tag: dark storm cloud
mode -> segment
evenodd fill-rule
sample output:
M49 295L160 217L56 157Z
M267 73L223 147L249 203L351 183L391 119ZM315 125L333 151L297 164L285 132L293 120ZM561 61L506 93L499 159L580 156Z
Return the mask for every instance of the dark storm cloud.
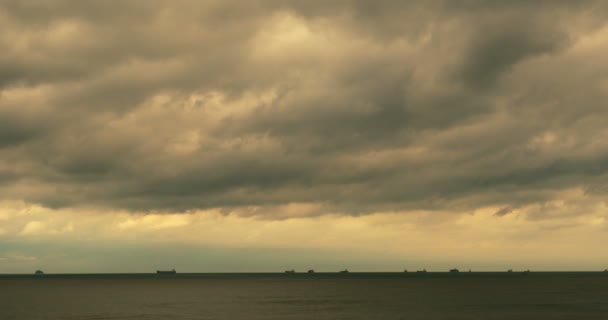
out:
M135 210L181 210L259 206L254 215L287 203L320 203L322 208L313 213L344 212L359 214L383 210L500 207L497 216L508 214L513 207L552 200L561 189L582 188L595 197L606 195L600 178L608 174L608 133L605 129L606 65L601 58L608 49L601 45L607 11L603 2L542 2L466 1L456 2L348 1L172 2L160 1L46 2L13 1L0 4L0 150L0 192L5 199L18 199L53 207L94 206Z
M474 89L482 89L489 86L493 86L502 73L508 72L509 68L524 59L540 54L553 52L559 47L562 40L559 35L551 34L555 30L539 31L534 29L530 30L530 25L522 25L506 26L502 25L497 28L501 29L491 33L486 30L483 31L479 38L474 38L470 51L467 55L458 78L462 79Z
M3 115L0 121L0 148L9 146L21 143L26 141L34 137L38 131L38 128L34 125L20 120L14 119L7 115Z

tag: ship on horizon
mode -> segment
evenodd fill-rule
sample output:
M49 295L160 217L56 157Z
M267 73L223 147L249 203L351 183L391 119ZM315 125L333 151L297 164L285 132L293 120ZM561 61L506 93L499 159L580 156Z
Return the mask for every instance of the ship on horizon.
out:
M157 270L156 273L160 275L171 275L176 274L176 270L174 269L170 270Z

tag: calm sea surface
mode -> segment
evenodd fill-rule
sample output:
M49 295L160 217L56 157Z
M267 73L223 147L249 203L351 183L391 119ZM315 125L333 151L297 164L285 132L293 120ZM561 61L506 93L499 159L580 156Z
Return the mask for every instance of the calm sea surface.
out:
M46 275L41 277L27 276L0 276L0 320L57 319L307 319L570 319L608 319L608 273L535 273L527 274L513 273L399 274L395 273L337 274L179 274L174 276L140 275Z

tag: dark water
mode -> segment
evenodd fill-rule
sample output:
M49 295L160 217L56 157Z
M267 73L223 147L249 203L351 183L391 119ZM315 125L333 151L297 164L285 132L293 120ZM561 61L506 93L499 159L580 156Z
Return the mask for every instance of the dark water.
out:
M0 320L56 319L469 319L608 319L608 273L534 273L523 275L518 273L402 274L318 274L179 274L175 276L140 275L46 275L41 277L27 276L0 276Z

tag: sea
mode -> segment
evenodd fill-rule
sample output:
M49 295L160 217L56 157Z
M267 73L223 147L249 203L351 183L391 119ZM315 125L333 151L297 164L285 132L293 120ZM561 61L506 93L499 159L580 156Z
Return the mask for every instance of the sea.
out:
M150 274L110 274L0 275L0 320L68 319L72 320L154 319L363 319L511 319L524 320L577 319L608 320L608 272L522 272L503 273L481 272L439 273L309 273L189 274L164 275Z

